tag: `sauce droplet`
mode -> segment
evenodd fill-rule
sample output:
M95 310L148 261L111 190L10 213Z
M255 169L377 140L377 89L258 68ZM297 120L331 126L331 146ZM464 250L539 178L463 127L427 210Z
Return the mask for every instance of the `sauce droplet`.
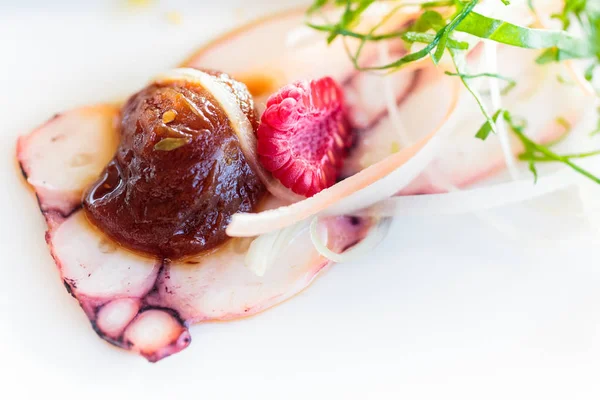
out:
M103 175L89 191L87 195L87 201L92 204L113 192L121 185L122 180L120 170L117 164L113 160L106 168Z

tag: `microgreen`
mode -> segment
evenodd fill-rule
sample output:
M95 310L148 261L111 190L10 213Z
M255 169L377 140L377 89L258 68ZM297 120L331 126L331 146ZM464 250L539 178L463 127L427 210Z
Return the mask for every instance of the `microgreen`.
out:
M463 32L479 38L491 40L500 43L516 47L539 50L544 49L554 54L554 61L559 61L576 58L587 58L594 55L593 49L585 38L576 37L564 31L560 31L529 28L520 26L472 12L465 19L458 27L457 31Z
M480 110L486 120L484 127L488 127L490 132L496 133L496 121L489 114L478 92L470 85L469 80L465 77L469 75L465 73L466 67L466 57L464 53L460 53L452 50L449 50L453 62L457 72L456 74L461 80L466 89L473 97L477 103ZM489 131L487 134L481 131L477 133L477 137L483 140L489 135ZM482 128L484 131L488 128Z
M476 101L486 121L476 134L477 138L484 140L492 133L496 133L496 124L501 117L526 149L518 158L529 163L529 168L537 179L536 162L561 162L585 176L599 183L599 179L572 163L573 159L582 158L598 154L594 152L566 155L558 155L549 149L551 144L543 145L536 143L525 135L525 126L505 110L497 110L492 116L487 110L480 95L470 84L471 80L479 78L499 79L508 82L501 94L506 93L517 85L515 81L494 73L468 74L466 62L466 53L469 48L469 41L455 36L456 31L473 37L540 52L536 60L538 64L556 63L574 59L591 60L583 76L589 81L593 81L595 71L600 68L600 2L593 0L566 0L561 12L551 16L562 22L563 30L540 29L522 26L480 14L474 10L481 0L444 0L418 4L397 0L388 0L394 7L368 33L355 30L361 17L373 2L372 0L316 0L309 11L309 15L321 10L328 5L341 5L346 7L338 23L320 25L309 23L312 28L328 33L329 42L340 36L359 40L357 51L352 52L346 47L355 68L361 71L374 71L393 72L409 64L429 57L437 65L447 52L455 64L456 72L447 72L447 76L457 76ZM382 65L360 65L360 57L367 42L401 39L409 51L398 58ZM416 20L395 29L379 33L379 29L403 7L419 5L422 12ZM581 29L582 34L572 34L568 30L575 21ZM559 116L556 121L564 126L567 133L570 129L570 124ZM532 13L537 13L531 0L527 2ZM506 5L510 7L510 0L499 0ZM421 44L415 51L411 51L415 43ZM600 133L600 121L598 128L593 134Z
M575 171L600 185L600 178L596 176L572 162L573 159L579 159L589 157L600 154L600 151L596 151L584 153L560 155L552 151L546 146L536 143L524 134L524 127L518 124L508 111L503 111L503 117L515 135L521 142L525 150L519 155L519 159L528 162L529 168L533 174L536 182L538 175L535 162L557 162L565 164Z
M591 82L593 80L595 71L598 66L598 64L597 63L593 63L588 66L585 71L584 76L586 80Z
M322 31L329 32L328 42L339 35L346 37L361 39L362 42L356 54L352 57L355 67L361 71L372 70L396 70L407 64L420 60L431 55L433 60L438 62L446 48L456 47L457 42L449 42L449 36L465 18L469 15L480 0L472 0L458 11L450 20L433 35L425 39L424 35L419 37L424 40L418 42L426 42L426 46L420 50L408 54L391 63L385 65L364 67L359 65L358 60L365 42L370 41L375 41L386 40L394 38L400 38L411 44L411 40L416 37L410 33L420 32L412 30L394 32L383 35L374 35L373 31L367 34L362 34L351 30L353 26L362 12L366 11L366 7L357 7L354 9L350 6L353 2L348 0L344 15L348 13L351 17L342 17L338 24L322 25L313 24L309 22L308 25L314 29ZM432 29L436 20L434 14L430 14L431 21L424 22L422 18L416 21L422 21L421 31L427 22L430 24ZM370 0L357 2L368 6L373 2ZM464 47L461 43L459 46Z
M522 145L524 150L519 154L518 158L522 161L526 161L529 165L529 169L534 176L534 180L537 181L538 175L536 163L541 162L557 162L562 163L595 182L600 184L600 178L585 170L572 162L572 160L585 158L600 155L600 151L595 151L560 155L550 150L548 145L542 145L537 143L528 137L525 133L526 125L514 117L506 110L498 110L491 119L496 123L500 117L507 123L514 135L518 138ZM479 130L476 135L477 138L486 139L493 130L488 120ZM567 121L559 117L556 122L564 126ZM570 130L570 125L564 127Z
M495 73L480 73L471 75L462 73L457 73L446 71L445 74L449 76L457 76L465 79L488 78L492 78L501 80L507 83L506 88L502 89L501 94L505 95L509 93L509 92L516 87L517 83L514 79Z
M492 124L497 122L499 118L503 112L503 110L498 110L491 118L486 121L478 131L475 136L477 138L482 140L486 140L489 135L493 132L493 128Z

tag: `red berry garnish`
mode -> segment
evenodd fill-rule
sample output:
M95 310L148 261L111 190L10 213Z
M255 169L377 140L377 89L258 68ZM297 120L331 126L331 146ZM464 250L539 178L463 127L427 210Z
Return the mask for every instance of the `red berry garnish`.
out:
M258 155L263 166L286 187L298 194L309 197L334 184L339 174L345 157L351 144L351 134L345 112L343 92L338 83L329 76L313 81L301 81L285 86L269 98L266 109L262 116L258 132Z

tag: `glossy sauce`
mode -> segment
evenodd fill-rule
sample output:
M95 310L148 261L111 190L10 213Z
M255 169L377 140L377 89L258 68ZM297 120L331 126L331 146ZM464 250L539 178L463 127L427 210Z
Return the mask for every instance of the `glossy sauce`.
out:
M234 213L253 211L265 191L264 187L247 163L234 130L225 112L211 94L198 84L181 81L152 84L130 98L122 109L121 124L121 141L116 154L99 179L84 196L84 207L90 220L104 232L124 246L133 250L173 259L197 254L212 249L227 240L225 229ZM257 124L252 98L245 86L222 74L210 72L235 94L241 109L248 117L255 129Z

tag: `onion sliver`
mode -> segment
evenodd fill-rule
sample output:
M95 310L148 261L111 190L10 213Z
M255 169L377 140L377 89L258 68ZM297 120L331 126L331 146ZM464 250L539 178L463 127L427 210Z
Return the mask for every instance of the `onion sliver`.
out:
M509 137L505 122L503 118L499 118L495 121L495 125L502 150L504 156L504 160L510 175L513 180L518 180L519 176L518 169L515 161L514 152L511 146ZM498 44L487 40L484 44L484 55L486 59L489 70L489 73L498 74L497 51ZM488 78L492 103L496 113L502 109L502 104L501 93L498 79L494 78Z
M379 245L382 240L386 237L392 222L392 218L384 218L379 221L376 226L372 228L366 238L361 241L360 243L341 253L334 252L327 247L327 242L324 243L322 237L327 235L320 235L318 227L319 217L314 217L310 224L310 230L311 240L318 253L331 261L339 263L354 260L369 253Z
M480 188L440 194L400 196L387 199L362 213L378 217L440 215L450 215L481 211L500 207L521 202L555 192L573 184L573 171L565 169L540 178L536 185L530 180L519 180Z
M267 233L260 236L253 240L245 257L245 266L258 276L263 276L266 271L270 268L296 237L304 232L308 228L308 224L305 220L288 227L277 231Z

